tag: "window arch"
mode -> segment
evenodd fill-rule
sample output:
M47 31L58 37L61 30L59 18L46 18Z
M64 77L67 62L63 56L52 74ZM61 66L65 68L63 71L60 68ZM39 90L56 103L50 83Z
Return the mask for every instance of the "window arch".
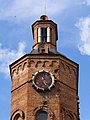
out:
M65 119L66 117L66 120L73 120L70 115L66 115Z
M19 120L20 116L20 115L21 114L17 113L14 118L14 120Z
M47 42L47 28L41 28L41 38L42 42Z
M54 120L54 114L52 110L46 106L40 106L36 108L35 108L34 112L35 120Z
M23 111L18 109L18 110L15 111L12 115L10 120L24 120L25 119L25 115Z
M48 120L48 113L45 111L38 111L36 114L36 120Z

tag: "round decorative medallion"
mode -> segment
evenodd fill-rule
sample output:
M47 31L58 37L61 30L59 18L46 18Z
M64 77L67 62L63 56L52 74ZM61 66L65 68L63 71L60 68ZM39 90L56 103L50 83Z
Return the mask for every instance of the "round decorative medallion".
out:
M36 88L44 91L45 90L50 90L52 86L53 86L55 82L54 77L55 76L51 75L53 74L45 70L42 70L37 72L33 75L32 80L33 85L36 87Z

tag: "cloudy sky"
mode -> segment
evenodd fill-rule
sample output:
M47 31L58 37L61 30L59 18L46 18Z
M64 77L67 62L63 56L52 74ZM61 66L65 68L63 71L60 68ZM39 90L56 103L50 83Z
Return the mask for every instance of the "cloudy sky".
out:
M79 64L79 86L80 108L80 116L81 120L90 120L90 112L89 114L90 108L89 102L90 100L90 71L89 66L90 68L90 0L38 0L40 1L34 0L0 0L0 119L5 120L9 119L10 115L10 103L11 95L10 90L11 92L11 80L9 72L9 64L12 64L11 63L25 54L30 52L32 50L33 40L31 28L32 23L36 20L43 14L47 14L49 18L56 22L58 26L58 38L57 47L59 52L60 52L71 59Z

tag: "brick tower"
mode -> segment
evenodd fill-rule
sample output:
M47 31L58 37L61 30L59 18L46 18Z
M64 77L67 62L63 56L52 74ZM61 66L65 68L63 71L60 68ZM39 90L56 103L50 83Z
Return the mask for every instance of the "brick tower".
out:
M78 64L74 62L58 52L57 51L57 47L56 43L58 39L57 26L58 25L51 20L48 20L48 16L44 15L39 18L41 19L37 21L32 25L32 29L34 41L34 47L33 45L32 50L30 53L23 56L19 59L10 65L10 70L12 82L12 89L11 94L12 92L11 107L11 115L10 120L79 120L79 115L78 94Z

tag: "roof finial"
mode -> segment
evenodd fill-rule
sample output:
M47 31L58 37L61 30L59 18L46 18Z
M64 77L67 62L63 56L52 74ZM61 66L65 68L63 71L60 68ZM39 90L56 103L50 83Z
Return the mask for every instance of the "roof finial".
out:
M45 12L45 16L46 14L46 0L44 1L45 3L44 2L45 7L44 5Z

